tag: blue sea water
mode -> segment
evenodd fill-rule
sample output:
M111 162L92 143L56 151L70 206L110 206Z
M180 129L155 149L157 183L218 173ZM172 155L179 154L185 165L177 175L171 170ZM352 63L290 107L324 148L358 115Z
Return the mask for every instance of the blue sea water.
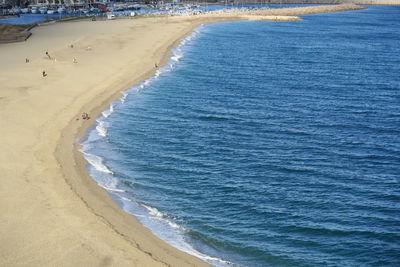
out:
M12 17L8 18L0 19L0 24L29 24L43 21L48 20L56 20L61 18L64 17L77 16L75 17L81 16L85 16L85 14L81 13L77 13L75 14L21 14L17 17Z
M89 162L88 169L99 184L109 190L110 194L120 205L166 241L217 266L400 266L400 7L370 6L368 10L305 16L301 22L228 22L204 25L187 38L174 50L169 64L160 69L155 76L126 91L120 101L115 102L99 117L93 130L89 132L82 149Z

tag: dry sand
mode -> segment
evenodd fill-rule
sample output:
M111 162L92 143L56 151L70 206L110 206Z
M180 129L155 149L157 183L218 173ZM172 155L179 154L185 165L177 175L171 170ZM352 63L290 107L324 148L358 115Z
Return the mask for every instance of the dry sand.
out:
M172 247L156 237L132 216L122 211L111 199L106 191L98 186L86 172L84 159L78 151L77 136L81 136L97 115L112 101L120 96L120 92L154 73L154 64L162 65L172 47L201 23L224 20L241 19L249 14L242 14L237 17L210 17L146 18L109 21L86 21L62 23L32 29L33 36L26 42L0 45L0 176L0 266L207 266L207 264ZM92 118L88 121L79 119L82 112L88 112ZM51 60L45 54L46 50L50 54ZM42 77L43 69L48 76ZM30 62L25 64L25 58L29 58Z
M355 4L372 5L400 5L400 0L351 0L351 2Z

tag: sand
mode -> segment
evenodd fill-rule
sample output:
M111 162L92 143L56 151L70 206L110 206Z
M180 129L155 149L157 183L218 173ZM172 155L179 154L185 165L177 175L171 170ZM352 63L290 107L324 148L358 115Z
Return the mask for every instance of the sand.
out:
M400 5L400 0L352 0L352 3L356 4L371 5Z
M32 37L25 42L0 45L0 171L1 175L0 192L0 266L208 266L204 262L172 247L155 236L132 216L122 211L88 174L76 138L83 135L94 119L110 102L120 97L120 92L141 81L155 72L154 64L163 65L171 48L200 24L215 21L241 19L263 19L254 17L250 18L248 13L236 16L194 17L160 17L103 21L85 21L61 23L34 28ZM88 112L92 118L88 121L80 119L82 112ZM42 71L46 71L47 77L42 77ZM47 50L51 58L44 55ZM29 63L24 62L29 57Z

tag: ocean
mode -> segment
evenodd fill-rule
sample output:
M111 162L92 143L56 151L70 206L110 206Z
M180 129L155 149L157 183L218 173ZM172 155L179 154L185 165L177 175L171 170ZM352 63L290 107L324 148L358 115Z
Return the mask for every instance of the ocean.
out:
M172 52L169 63L158 70L155 76L129 89L100 116L81 144L88 163L87 169L99 185L105 188L119 205L165 241L216 266L400 266L400 6L369 6L367 10L303 16L304 21L292 22L239 21L203 25L183 40Z

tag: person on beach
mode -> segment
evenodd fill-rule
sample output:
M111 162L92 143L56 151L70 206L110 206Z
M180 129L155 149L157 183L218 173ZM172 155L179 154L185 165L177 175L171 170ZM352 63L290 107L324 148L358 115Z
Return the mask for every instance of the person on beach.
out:
M47 74L43 69L42 74L42 76L45 77L47 76Z
M26 59L26 63L29 63L29 59L27 57Z
M90 118L89 114L85 112L83 113L82 114L82 119L85 120L89 120Z
M51 57L48 52L47 50L45 53L48 58L51 59Z
M158 68L158 66L155 62L155 68Z
M74 48L73 43L72 45L71 43L70 48Z
M77 63L77 61L75 57L73 59L73 63Z

